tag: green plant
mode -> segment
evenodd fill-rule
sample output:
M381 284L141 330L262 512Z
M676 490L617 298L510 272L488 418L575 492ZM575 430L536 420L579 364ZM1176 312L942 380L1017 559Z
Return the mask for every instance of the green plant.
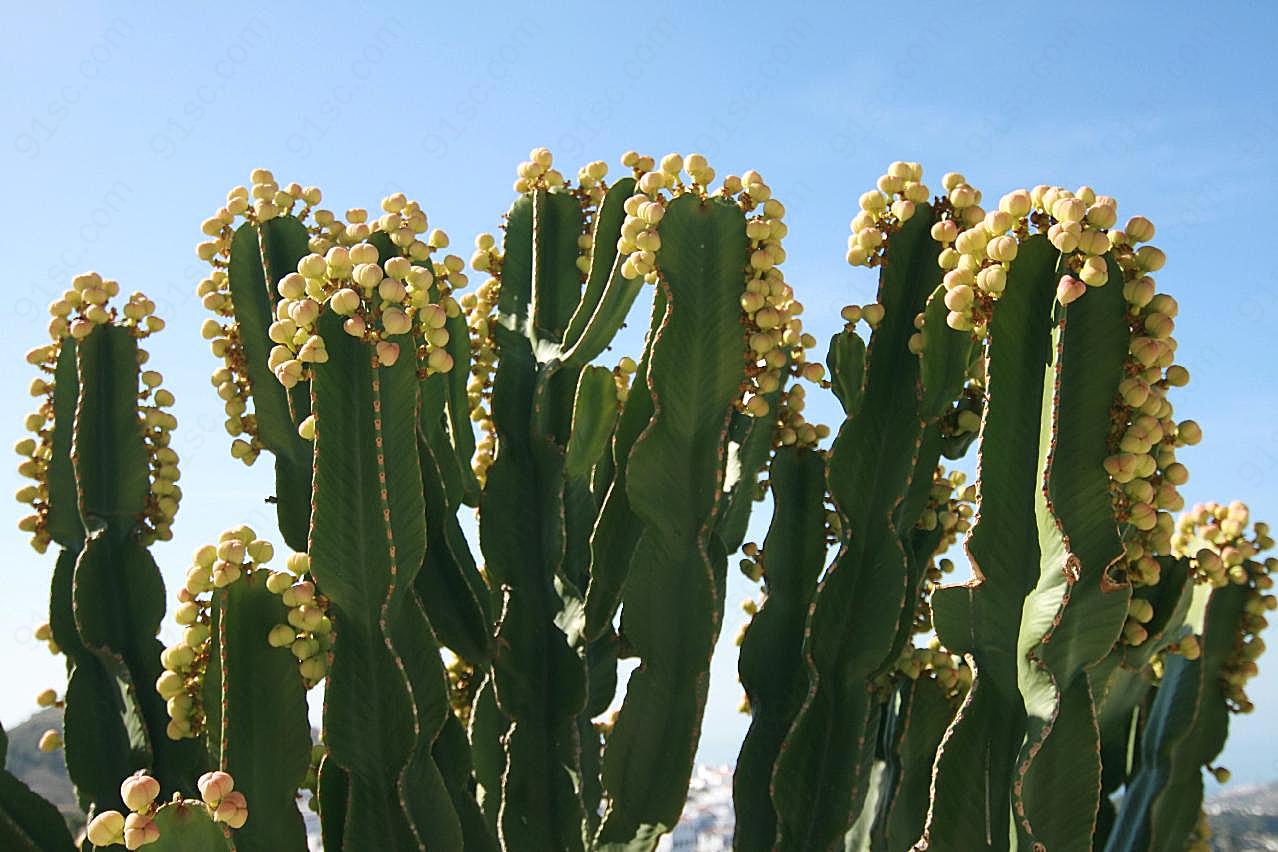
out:
M1174 451L1199 439L1196 423L1174 421L1166 392L1189 378L1174 362L1174 299L1154 292L1153 226L1138 216L1119 231L1113 199L1046 186L1010 193L989 213L960 174L934 199L917 164L894 163L853 219L848 261L881 269L878 302L847 308L822 366L783 271L784 208L757 172L716 180L704 157L624 155L626 175L609 184L604 163L589 163L570 185L540 148L521 166L502 240L481 234L470 266L489 277L470 293L464 263L418 205L399 193L382 200L382 215L320 210L321 193L256 172L203 227L211 273L199 286L235 458L273 454L285 570L270 571L274 548L246 526L197 551L174 610L183 640L161 652L152 639L161 591L142 542L167 533L178 496L163 399L133 353L149 322L140 296L117 318L103 306L115 287L86 275L55 309L54 345L32 354L53 377L24 462L37 512L22 527L65 548L53 582L52 637L78 672L125 672L133 690L67 688L67 757L97 845L296 850L306 845L296 796L308 789L329 849L651 849L681 814L701 728L712 651L724 619L728 555L766 592L741 637L740 673L752 719L734 777L738 849L1170 849L1204 841L1201 774L1222 748L1229 711L1251 710L1242 687L1256 669L1275 561L1255 558L1273 542L1240 504L1197 506L1174 525L1186 472ZM77 607L69 578L120 551L139 590ZM89 711L105 733L145 731L147 748L78 758L76 727ZM647 284L652 304L641 357L601 362ZM831 389L844 411L838 434L804 419L804 381ZM774 516L763 547L744 541L752 505L771 492ZM310 743L305 690L326 681L322 742ZM975 579L946 586L947 551L964 537ZM944 465L981 446L975 486ZM457 514L464 504L478 512L479 565ZM612 716L621 658L639 661ZM119 630L117 645L85 634L97 618Z

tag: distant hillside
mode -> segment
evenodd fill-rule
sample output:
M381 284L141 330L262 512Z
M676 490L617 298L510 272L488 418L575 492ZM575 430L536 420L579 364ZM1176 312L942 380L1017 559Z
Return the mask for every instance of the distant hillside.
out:
M1219 852L1258 852L1262 850L1278 850L1278 782L1264 785L1241 786L1227 790L1209 800L1206 806L1213 832L1213 849Z
M62 730L62 711L56 707L39 712L23 723L6 731L9 742L5 768L28 785L31 789L57 806L74 828L83 824L84 816L77 803L73 787L67 775L62 750L47 754L39 751L38 742L42 734L49 729Z
M1269 784L1232 787L1209 799L1206 805L1213 831L1213 849L1217 852L1278 852L1278 781ZM61 729L62 715L59 709L42 710L17 727L8 730L9 744L6 768L35 791L56 805L75 829L84 823L84 817L77 804L73 788L67 776L62 752L40 753L37 742L46 729ZM720 773L722 777L712 790L693 789L691 799L730 797L730 774ZM313 813L303 808L314 848L318 848L318 823Z

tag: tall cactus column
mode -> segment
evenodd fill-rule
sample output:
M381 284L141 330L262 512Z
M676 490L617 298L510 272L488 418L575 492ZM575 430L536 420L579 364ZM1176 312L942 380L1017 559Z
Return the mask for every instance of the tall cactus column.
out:
M232 436L231 455L252 465L264 448L275 456L276 484L275 502L280 530L289 548L305 551L311 504L311 447L298 434L298 427L310 412L309 393L304 383L287 389L273 378L267 356L273 344L289 342L279 329L272 336L270 328L280 317L280 280L297 270L299 260L308 253L310 241L338 222L331 212L313 209L321 200L320 189L292 184L281 188L269 170L255 169L251 189L240 185L228 193L226 204L203 223L203 233L211 238L198 246L197 254L212 265L210 273L197 287L197 296L216 317L206 320L201 332L224 365L212 374L212 382L224 402L226 431Z
M704 710L710 657L722 623L727 552L715 528L726 474L730 423L735 411L790 427L790 440L815 434L794 408L767 403L787 372L804 369L801 311L778 268L784 261L782 207L756 172L726 178L717 194L706 194L715 174L700 157L663 159L660 171L639 178L640 201L631 214L639 229L628 263L640 274L654 277L658 288L657 310L641 375L645 384L631 390L631 398L647 393L652 417L629 449L624 486L630 509L640 526L622 593L621 634L640 660L604 752L603 779L609 800L597 840L600 847L646 849L675 824L682 809ZM693 180L685 186L678 177L682 166Z
M217 544L200 547L188 572L174 616L184 630L181 642L167 649L161 658L167 669L156 682L156 690L169 703L171 735L201 739L215 767L235 778L236 788L254 808L254 818L233 830L237 849L289 852L306 848L305 830L295 799L309 769L311 746L305 688L316 681L316 666L324 667L320 645L331 645L331 625L314 596L314 584L298 580L291 571L272 573L264 567L274 556L272 545L246 526L224 532ZM304 560L289 559L291 569L303 568Z
M318 781L326 842L336 848L373 844L387 849L458 848L462 844L459 820L431 749L449 713L447 688L438 646L413 582L425 560L426 520L418 437L420 419L443 417L443 410L420 411L419 379L452 367L434 318L460 310L434 286L450 274L446 264L430 261L431 252L448 241L440 230L424 237L428 222L417 204L397 195L383 201L384 216L369 224L363 211L348 211L346 224L328 215L293 271L279 278L280 300L267 335L276 342L266 365L287 391L309 382L311 414L295 427L302 440L314 439L314 484L309 539L309 570L327 604L335 641L325 700L325 756Z
M818 588L805 631L803 651L810 689L785 741L774 771L774 792L781 849L825 848L849 829L864 798L882 701L870 685L876 673L896 661L904 613L912 620L916 590L910 588L911 564L902 541L924 507L918 504L909 517L898 516L916 472L924 422L919 359L910 350L916 319L941 280L936 258L940 249L927 235L933 219L920 169L909 166L887 186L901 197L892 203L877 189L863 196L864 215L857 219L853 259L863 264L886 253L877 303L865 309L865 317L875 330L863 358L840 358L832 364L832 382L856 397L830 451L828 474L831 496L841 519L843 545ZM848 348L836 339L832 352ZM924 473L930 486L932 462Z
M122 307L110 304L120 291L117 283L92 273L76 277L72 288L51 305L53 343L31 351L27 360L49 374L33 383L32 391L45 401L27 423L37 436L18 445L26 459L19 470L37 482L18 496L33 504L36 512L21 522L41 552L53 541L62 546L52 584L49 633L53 646L67 654L70 678L63 702L67 764L82 804L89 813L119 805L119 779L138 769L150 769L171 789L193 791L205 757L197 744L172 742L166 735L165 704L150 687L160 672L157 632L164 608L162 579L145 546L158 538L168 538L180 495L176 452L168 445L176 420L166 409L174 402L157 371L143 369L148 357L138 342L164 326L150 301L135 292Z

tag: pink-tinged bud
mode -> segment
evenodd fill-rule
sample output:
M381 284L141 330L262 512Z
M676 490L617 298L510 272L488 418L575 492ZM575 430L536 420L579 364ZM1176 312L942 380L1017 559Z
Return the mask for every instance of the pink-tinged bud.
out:
M197 786L203 800L208 804L214 806L234 790L234 781L231 775L223 771L214 771L203 774L197 781Z
M292 388L301 380L303 373L303 365L300 361L293 359L289 359L284 361L274 368L274 372L277 378L285 388Z
M397 308L389 308L383 312L382 317L383 327L388 335L398 335L407 333L411 328L411 322L405 313L401 310Z
M1154 507L1146 503L1136 503L1129 508L1129 521L1139 530L1146 531L1152 529L1156 523L1156 511Z
M388 367L393 366L397 361L400 354L400 349L399 344L383 341L376 344L376 352L377 358L381 366Z
M1001 265L994 265L980 270L976 277L976 282L980 289L993 295L1001 295L1006 288L1007 276L1007 268Z
M1059 281L1057 291L1057 299L1060 304L1064 306L1068 305L1079 298L1086 292L1087 286L1084 282L1077 279L1069 275L1065 275Z
M1162 353L1162 344L1158 340L1147 337L1135 337L1131 342L1129 349L1130 353L1145 367L1152 366L1158 359Z
M931 229L931 235L934 240L942 244L947 245L954 242L957 237L959 232L957 223L952 220L944 220L934 224Z
M86 833L88 841L96 847L104 847L124 843L125 816L118 812L110 809L99 814L89 823Z
M947 290L944 296L944 302L947 308L952 311L961 312L966 311L971 305L974 300L974 293L970 286L963 284L959 284L951 289Z
M450 371L453 367L454 361L450 353L443 349L436 348L429 353L427 360L427 367L434 373L445 373Z
M124 832L123 832L126 849L135 850L159 840L160 836L158 828L154 823L149 815L131 813L125 819Z
M224 823L233 829L241 829L247 821L248 815L247 803L243 794L238 792L231 792L224 797L214 809L213 817L214 821Z
M141 771L125 779L120 788L121 797L124 803L130 810L138 812L143 811L155 801L161 791L159 781Z
M418 318L425 327L433 329L443 328L447 321L448 316L446 311L443 307L433 304L427 304L418 310Z
M289 607L295 607L310 603L314 600L315 592L314 584L309 581L302 581L292 585L282 592L282 602Z

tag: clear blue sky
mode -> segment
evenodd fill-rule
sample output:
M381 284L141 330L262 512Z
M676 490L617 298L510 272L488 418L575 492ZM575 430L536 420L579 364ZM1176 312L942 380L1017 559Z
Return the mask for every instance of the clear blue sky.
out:
M260 496L271 492L268 463L249 471L229 459L218 402L206 380L215 363L198 337L199 224L255 166L269 166L280 180L320 185L331 207L368 206L402 188L463 246L480 230L493 230L510 200L515 165L534 145L550 145L567 173L593 158L615 163L623 150L704 152L722 174L757 168L789 208L788 275L808 307L807 322L823 341L836 327L838 306L872 299L873 281L841 260L855 200L892 159L919 160L935 184L943 171L960 170L989 197L1036 183L1088 184L1119 199L1121 215L1149 215L1169 260L1159 283L1180 299L1179 350L1194 382L1176 397L1177 411L1204 424L1206 440L1184 456L1192 471L1187 499L1246 499L1257 516L1278 521L1278 391L1274 389L1273 323L1278 314L1278 274L1267 256L1274 243L1269 197L1278 176L1278 69L1272 62L1278 7L1269 2L1076 4L978 3L840 3L558 4L387 4L360 14L356 4L223 2L214 7L174 4L49 2L8 9L0 91L0 159L12 206L2 237L9 328L0 341L0 420L19 438L30 374L21 353L43 340L44 306L78 272L93 268L155 298L171 330L154 339L153 360L176 393L185 498L173 543L155 549L172 590L195 546L242 521L274 534ZM2 522L0 544L7 556L0 610L0 720L10 725L26 717L40 688L61 684L63 666L30 637L44 614L52 557L35 557L10 521ZM1224 760L1240 781L1278 779L1278 750L1265 722L1278 717L1278 660L1264 659L1253 717L1237 720ZM734 578L701 752L705 761L730 761L744 729L731 640L741 617L732 605L750 591ZM6 464L11 491L21 483Z

